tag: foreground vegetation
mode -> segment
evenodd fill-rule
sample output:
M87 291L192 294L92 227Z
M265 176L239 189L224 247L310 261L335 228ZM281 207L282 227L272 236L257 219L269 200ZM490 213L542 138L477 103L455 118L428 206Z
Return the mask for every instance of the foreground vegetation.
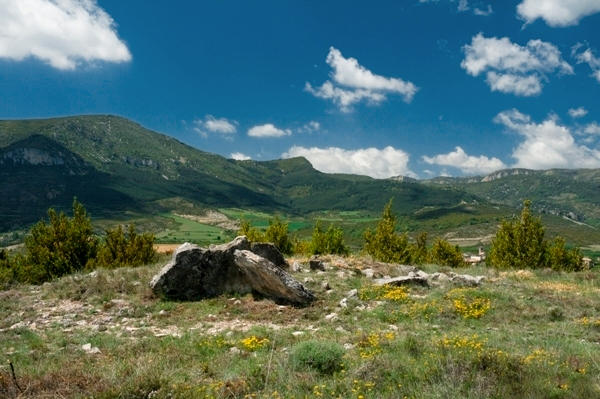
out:
M294 275L317 293L318 302L307 308L294 308L247 296L224 296L197 302L164 301L152 296L147 283L164 262L136 268L102 269L90 274L75 273L41 286L22 285L0 294L0 397L189 398L588 398L600 396L600 368L597 355L600 342L600 280L597 272L562 273L547 269L532 271L502 271L477 267L461 269L461 273L488 276L481 287L467 288L447 283L439 286L386 289L374 288L370 279L354 272L355 268L373 268L376 275L395 274L395 266L374 262L370 258L323 257L330 266L324 273L309 272L307 267ZM436 266L424 265L426 272L450 270ZM8 361L12 362L20 392L12 377ZM352 288L359 293L342 302Z

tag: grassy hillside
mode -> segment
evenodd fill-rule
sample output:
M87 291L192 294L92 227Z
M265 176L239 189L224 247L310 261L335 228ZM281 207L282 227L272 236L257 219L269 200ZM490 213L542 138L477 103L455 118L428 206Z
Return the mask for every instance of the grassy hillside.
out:
M520 205L524 199L532 199L534 208L539 212L568 217L577 221L586 223L596 227L600 227L600 169L583 169L575 170L557 169L541 171L537 171L522 169L512 169L500 171L484 177L458 178L437 178L426 181L427 184L444 186L464 190L493 203L497 203L515 207Z
M104 212L126 209L146 213L174 210L170 206L181 201L211 207L240 207L284 212L299 215L322 210L363 210L378 211L389 198L396 197L395 207L398 212L407 214L425 206L451 206L463 200L470 201L474 196L452 188L428 187L416 184L374 179L361 176L330 175L318 172L303 158L263 162L230 160L192 148L172 138L148 130L133 122L115 116L81 116L43 120L0 121L0 160L4 160L3 179L10 179L14 202L10 204L0 204L0 213L7 216L0 223L2 229L27 222L42 215L49 205L61 208L69 206L72 193L82 198L89 193L99 193L93 206ZM31 162L29 158L19 159L16 154L25 152L43 153L46 158L57 160L55 165ZM33 199L26 212L15 212L18 202L25 195ZM75 181L59 182L67 176L76 176ZM20 187L18 181L27 181L27 187ZM102 208L105 196L109 197Z
M294 275L316 292L319 301L306 308L295 308L248 296L224 296L196 302L163 301L151 294L147 283L163 263L134 269L100 270L91 274L76 274L38 287L22 286L0 293L0 364L0 398L59 397L70 398L360 398L369 399L398 398L600 398L598 347L600 340L599 300L600 284L597 271L565 274L547 271L498 272L482 268L461 269L457 272L488 276L480 287L464 288L449 282L429 287L414 287L381 297L373 290L371 279L355 273L354 269L374 268L376 275L400 273L396 266L374 263L365 258L325 258L330 268L322 274L304 270ZM358 289L358 296L346 299L344 308L339 304L351 289ZM9 361L14 365L19 391L11 376ZM448 272L446 268L430 265L424 270ZM327 282L332 289L326 292L322 283Z

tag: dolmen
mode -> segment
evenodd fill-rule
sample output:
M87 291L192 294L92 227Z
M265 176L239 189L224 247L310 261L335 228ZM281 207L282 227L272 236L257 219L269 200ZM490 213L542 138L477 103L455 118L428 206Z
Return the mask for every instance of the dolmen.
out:
M214 297L224 294L242 294L254 293L273 300L278 303L283 303L304 306L315 300L314 294L297 281L287 272L289 265L275 245L268 243L250 243L246 236L239 236L229 243L220 245L212 245L207 249L188 243L181 245L174 253L171 260L152 279L150 285L154 293L163 298L190 301Z

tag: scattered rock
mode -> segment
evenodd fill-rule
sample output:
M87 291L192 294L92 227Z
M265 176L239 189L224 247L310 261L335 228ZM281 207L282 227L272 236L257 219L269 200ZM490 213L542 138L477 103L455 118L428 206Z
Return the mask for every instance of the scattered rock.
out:
M296 337L304 335L306 333L303 331L294 331L293 333L292 331L292 335Z
M478 286L485 280L485 276L460 275L452 272L448 274L451 281L458 284L468 286Z
M341 333L346 334L349 332L342 327L343 326L339 326L334 330Z
M328 282L329 281L324 281L323 283L322 281L321 287L323 290L328 291L332 289Z
M316 270L325 271L325 266L323 261L321 260L316 256L312 256L309 261L309 264L310 270Z
M229 349L229 351L230 353L236 355L241 353L241 350L237 347L234 346Z
M290 271L293 272L301 272L302 270L302 266L298 261L294 261L290 267Z
M334 312L335 313L331 313L325 316L324 319L328 321L334 321L338 319L338 314Z
M341 300L340 301L338 305L342 308L346 308L348 306L347 302L348 298L344 298Z
M413 284L424 286L428 286L428 282L427 278L421 276L415 275L413 272L413 275L403 276L392 278L385 278L373 280L375 285L384 285L401 286Z
M346 293L346 298L350 299L351 298L358 298L358 290L356 289L352 289Z
M82 345L81 349L85 352L89 354L97 354L101 353L101 352L98 347L92 347L91 343L87 343L83 345Z
M364 269L361 271L362 275L363 275L368 278L373 278L374 276L374 270L370 268L366 268L368 269Z

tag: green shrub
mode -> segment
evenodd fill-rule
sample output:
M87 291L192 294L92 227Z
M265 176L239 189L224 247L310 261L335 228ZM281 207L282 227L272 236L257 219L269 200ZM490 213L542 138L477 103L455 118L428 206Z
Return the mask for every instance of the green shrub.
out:
M458 246L454 246L445 240L438 238L434 243L431 250L431 261L436 264L454 267L461 267L466 265L461 251Z
M317 221L314 228L310 245L310 253L318 255L321 254L335 254L344 255L348 253L348 249L344 243L343 230L330 225L326 231L323 231L321 227L320 221Z
M406 234L396 234L396 225L397 221L396 217L392 212L392 199L385 205L382 216L374 232L367 228L364 234L365 243L364 250L374 258L380 261L387 262L406 263L410 263L411 259L410 249L408 243L408 238Z
M556 237L553 243L548 248L548 264L553 270L574 271L580 271L584 269L583 256L578 248L569 249L565 247L565 240L561 237Z
M243 235L247 237L249 241L256 242L263 242L265 239L264 234L257 229L251 226L250 222L244 219L242 219L240 223L240 228L237 235Z
M288 229L288 223L285 223L277 216L269 221L269 225L264 235L264 241L272 243L284 254L288 254L289 255L293 253L293 244L289 236Z
M532 217L530 209L531 201L524 201L524 206L519 219L508 221L503 221L492 243L488 260L489 264L500 269L517 268L517 269L550 267L555 270L574 271L583 270L582 256L579 249L567 249L563 238L557 237L551 245L544 238L545 231L540 218Z
M334 342L324 341L310 340L296 344L292 348L290 357L293 367L300 370L309 369L315 370L323 374L331 374L342 369L342 361L344 353L344 349L338 344Z
M539 217L532 217L530 209L531 201L524 201L524 206L519 219L508 221L503 221L492 243L488 260L490 264L500 269L515 268L521 269L530 268L540 268L546 265L547 244L544 238L544 228Z
M14 268L11 267L11 265L8 253L5 249L0 249L0 290L8 288L11 283L15 280L14 272Z
M43 219L35 225L25 240L26 255L17 267L18 280L26 282L37 284L83 269L96 256L97 248L97 239L93 234L91 223L84 206L75 199L72 207L73 217L69 218L63 213L58 214L52 207L48 211L48 224Z
M131 223L126 234L121 226L114 229L106 231L106 238L99 248L95 265L103 267L112 268L124 266L138 266L147 264L156 260L156 253L154 250L154 235L150 233L139 234L136 232L135 225Z
M422 232L417 235L415 244L411 246L411 259L414 264L421 264L425 263L428 259L427 240L428 235L427 232Z

